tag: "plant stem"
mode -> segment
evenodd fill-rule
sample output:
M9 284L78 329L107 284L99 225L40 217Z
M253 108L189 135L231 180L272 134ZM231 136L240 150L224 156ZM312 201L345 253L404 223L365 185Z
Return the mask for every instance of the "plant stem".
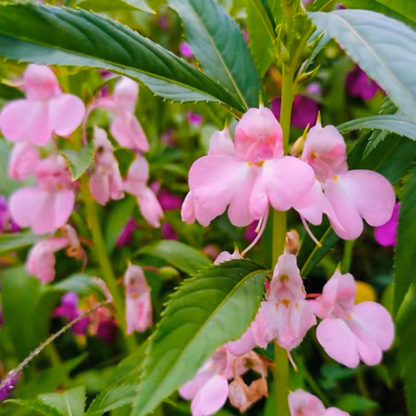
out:
M124 302L119 290L116 278L109 258L107 254L106 248L99 221L96 203L93 199L90 193L86 174L81 179L82 194L87 210L87 216L94 243L93 248L95 252L102 272L102 276L113 298L117 317L124 335L126 331L125 308ZM125 340L126 346L129 351L133 351L137 346L134 336L125 336Z
M344 274L348 273L350 269L351 265L353 250L354 244L354 240L346 240L344 246L344 252L343 257L341 263L341 273Z

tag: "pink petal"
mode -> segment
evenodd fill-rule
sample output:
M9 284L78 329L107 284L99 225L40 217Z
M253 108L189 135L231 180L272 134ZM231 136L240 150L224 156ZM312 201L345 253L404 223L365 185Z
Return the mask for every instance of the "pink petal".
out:
M48 193L38 188L32 187L34 188L22 188L12 194L9 204L10 213L14 221L21 227L27 227L31 226L35 218L42 209L44 201L48 196Z
M325 408L322 402L315 396L301 389L297 389L289 394L289 404L290 412L291 416L321 416L325 413Z
M341 319L332 319L328 318L323 320L317 327L316 335L319 342L329 356L340 363L348 367L353 368L357 367L360 359L357 347L357 339L347 324Z
M94 199L101 205L105 205L110 199L110 187L108 179L106 175L102 173L101 169L97 169L91 176L89 181L89 185L90 191Z
M110 127L111 133L120 145L129 149L142 151L144 152L149 150L149 144L146 136L139 122L134 114L127 113L122 115L116 115Z
M134 113L138 97L139 89L138 84L134 81L127 77L122 77L117 83L115 87L113 95L116 100L118 104L118 111Z
M227 343L226 346L229 352L235 356L239 356L243 355L247 353L257 346L257 344L254 338L253 333L250 326L243 335L238 340L231 342Z
M253 335L256 342L261 348L265 349L270 342L277 337L278 326L280 325L283 320L280 313L278 314L275 303L270 302L262 302L259 310L254 322L252 326Z
M67 136L77 129L78 126L82 123L85 113L85 107L83 101L75 95L69 94L63 94L58 98L54 99L49 102L50 116L52 127L55 133L60 136Z
M225 130L215 132L210 139L208 155L223 155L234 156L234 144L230 136L228 128L223 129Z
M9 161L9 177L19 181L28 178L36 172L37 166L40 160L38 151L34 146L26 142L22 142L15 145L11 153Z
M341 410L337 408L331 407L332 408L328 408L322 415L323 416L350 416L348 413Z
M124 186L126 191L132 194L135 194L138 184L146 185L149 178L149 166L147 160L141 155L137 155L136 159L132 162L129 168L128 174Z
M144 185L138 185L136 193L137 199L140 210L143 216L149 224L153 227L160 227L160 221L163 216L163 211L158 200L155 195L151 189Z
M34 100L45 101L55 97L61 94L61 90L56 77L52 70L47 65L42 65L30 64L26 69L24 73L24 87L27 97Z
M54 204L55 208L54 217L53 215L54 222L50 217L50 220L53 224L53 230L61 228L68 220L71 214L74 207L75 201L75 192L70 189L63 189L63 190L56 192L54 198L55 196Z
M189 224L193 224L194 223L196 219L195 215L193 199L190 191L186 196L181 209L181 220Z
M213 375L212 371L208 369L203 368L198 371L194 378L183 385L179 390L180 396L186 400L192 400L195 396L198 391Z
M224 406L228 396L228 381L224 378L218 375L214 375L211 379L204 384L202 388L199 389L191 403L192 416L208 416L214 414Z

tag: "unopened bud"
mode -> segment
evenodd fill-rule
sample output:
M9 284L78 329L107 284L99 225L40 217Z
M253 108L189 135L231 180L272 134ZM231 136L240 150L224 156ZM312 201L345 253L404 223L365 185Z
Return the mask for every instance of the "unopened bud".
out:
M299 250L299 235L297 231L295 230L290 230L290 231L286 233L285 249L285 253L288 254L292 254L297 255L297 254Z
M176 279L179 277L179 273L176 269L172 267L167 266L165 267L161 267L158 272L158 276L164 281L167 281Z

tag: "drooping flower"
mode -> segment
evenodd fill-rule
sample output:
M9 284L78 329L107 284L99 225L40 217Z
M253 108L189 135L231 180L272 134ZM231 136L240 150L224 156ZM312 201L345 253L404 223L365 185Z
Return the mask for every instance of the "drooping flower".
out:
M62 227L67 221L73 209L75 200L75 194L71 177L66 160L60 155L54 154L43 160L37 165L36 174L37 185L33 187L22 188L13 193L10 199L10 212L13 219L20 227L30 227L35 234L51 233Z
M187 58L191 58L193 57L193 53L191 48L190 45L185 42L181 42L179 46L179 51L181 54L183 56Z
M364 100L368 100L372 99L380 88L377 83L369 78L365 72L361 70L358 66L354 66L356 67L348 73L345 80L346 89L349 96L354 97L360 98Z
M323 403L315 396L301 389L297 389L297 390L289 394L289 400L290 416L349 416L349 414L337 408L333 407L326 409Z
M55 76L51 69L47 66L31 64L27 68L24 73L23 79L26 98L13 101L5 105L0 114L0 128L7 140L14 142L27 141L39 146L45 146L51 139L53 133L59 136L67 136L75 130L81 123L85 114L85 106L81 99L71 94L64 94L61 89Z
M143 332L152 325L153 316L150 292L150 288L147 282L143 271L141 267L135 265L129 264L128 268L125 274L124 280L126 301L126 312L127 334L133 333L134 331Z
M317 339L329 356L344 365L352 368L357 367L361 359L366 365L375 365L381 363L383 351L390 349L394 336L394 326L391 316L385 308L376 302L362 302L354 305L356 294L356 284L351 274L342 275L338 270L326 284L320 297L310 302L317 316L324 320L317 326Z
M94 131L94 144L96 151L95 158L94 171L90 178L89 185L91 193L94 198L99 204L104 205L111 199L116 200L122 199L124 197L123 188L123 181L119 171L118 163L113 153L113 147L107 137L106 131L95 126Z
M196 219L201 225L205 226L228 209L228 217L234 226L246 226L265 215L270 205L277 210L286 211L295 205L302 196L312 188L314 181L314 173L307 164L296 158L283 155L282 132L281 127L269 109L263 107L259 109L251 108L240 120L235 131L235 143L232 142L227 129L217 133L212 137L208 155L196 160L189 171L189 181L190 191L185 199L182 209L182 219L190 224Z
M356 170L348 171L345 142L343 138L335 127L329 125L324 128L317 124L307 135L302 155L302 159L313 168L316 176L315 184L311 192L307 194L295 205L295 209L308 221L315 225L321 224L323 212L327 214L336 233L343 239L350 240L358 238L363 230L363 219L372 226L379 226L385 224L391 217L395 203L395 192L390 182L381 175L375 172L367 170Z
M35 174L37 166L40 161L39 153L35 147L31 143L27 142L16 143L10 155L9 161L9 165L8 174L10 178L20 181L25 179Z
M69 322L73 321L81 315L81 312L78 305L79 303L79 299L77 294L73 292L69 292L61 297L60 305L54 310L53 317L63 317ZM85 335L87 328L89 324L89 317L84 317L79 321L72 326L71 329L76 335Z
M143 216L150 225L154 227L159 227L161 218L163 217L163 211L154 193L147 185L149 177L149 166L147 161L142 155L137 155L136 159L131 163L128 173L127 178L124 182L124 191L133 195L136 196L140 210Z
M120 234L116 243L118 247L122 247L131 243L133 232L137 229L138 225L138 224L133 218L129 218L126 223L121 233Z
M391 217L385 224L380 226L376 227L374 232L374 236L377 242L384 247L395 246L397 242L397 230L399 219L399 214L400 204L396 203Z
M15 233L20 231L20 227L19 226L11 217L10 212L8 205L4 196L0 195L0 234L4 233L9 232Z
M147 138L135 114L135 109L138 97L139 88L137 83L126 77L122 77L117 83L112 95L96 98L88 107L88 115L96 108L101 107L113 113L114 117L110 127L111 133L121 146L132 150L145 152L149 150L149 146Z

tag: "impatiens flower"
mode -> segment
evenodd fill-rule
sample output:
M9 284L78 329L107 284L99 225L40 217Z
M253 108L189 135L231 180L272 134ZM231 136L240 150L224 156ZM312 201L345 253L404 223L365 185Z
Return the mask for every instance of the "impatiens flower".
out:
M35 174L37 166L40 160L39 154L36 148L31 144L27 142L22 142L15 145L11 153L9 161L9 165L8 174L10 178L20 181L25 179Z
M13 142L26 141L39 146L44 146L51 140L53 132L59 136L67 136L79 126L84 118L85 108L82 100L74 95L63 93L52 70L46 66L30 64L24 72L24 87L26 98L13 101L5 105L0 114L0 128L6 139Z
M149 146L147 138L138 120L135 115L135 109L138 96L139 88L137 83L126 77L122 77L117 83L112 95L98 98L91 103L88 108L88 115L96 108L100 107L106 109L114 114L114 118L111 124L110 129L111 133L118 142L120 146L137 151L149 151Z
M310 130L307 136L302 155L302 159L310 165L314 170L316 177L314 188L299 201L295 207L301 216L313 224L318 225L322 220L322 213L326 213L336 233L343 239L350 240L358 238L363 230L363 218L372 226L379 226L385 224L391 217L395 203L395 192L390 182L381 175L375 172L367 170L356 170L348 171L345 142L343 138L335 127L329 126L322 128L319 124Z
M352 275L348 274L343 275L337 270L332 278L324 286L322 296L310 302L317 316L323 319L317 329L317 339L330 357L344 365L353 368L358 366L360 359L367 365L375 365L381 362L383 352L390 348L394 337L394 326L391 316L383 306L374 302L361 302L355 306L354 302L356 295L356 284Z
M20 231L20 227L12 220L8 206L6 200L4 196L0 195L0 234L4 233L9 232L15 233Z
M131 334L135 331L142 332L151 326L153 318L150 292L150 288L146 280L145 276L141 267L130 264L125 274L124 280L126 301L126 312L127 334Z
M360 98L364 100L368 100L372 99L380 88L377 83L369 78L366 73L357 66L352 70L348 73L345 80L346 89L349 96L354 97Z
M188 120L191 125L198 126L202 124L203 118L201 114L198 114L191 111L189 111L185 113Z
M163 210L164 211L168 211L173 210L180 209L182 205L182 198L178 196L171 193L170 192L170 191L166 189L161 189L158 195L158 200Z
M99 204L104 205L111 199L116 200L120 199L124 197L123 188L123 181L119 171L118 163L113 153L113 147L108 139L105 131L96 127L94 129L94 143L96 151L95 158L94 171L90 178L89 185L91 193L94 198Z
M381 245L386 247L391 246L395 246L397 242L397 230L399 218L399 214L400 204L396 202L391 218L385 224L375 228L374 235L377 242Z
M52 155L38 163L36 174L37 186L33 187L22 188L16 191L10 198L10 209L11 215L18 225L22 227L30 227L35 234L41 234L54 232L66 223L73 209L75 200L75 194L71 177L66 160L60 155Z
M301 389L297 389L297 390L289 394L289 400L290 416L349 416L349 414L337 408L333 407L326 409L323 403L315 396Z
M191 47L186 42L182 42L179 46L179 51L181 54L183 56L187 58L191 58L193 57L193 53Z
M229 261L234 259L238 260L243 258L239 252L236 248L232 254L226 251L221 252L218 256L214 262L215 265L221 264L221 263Z
M138 225L138 224L133 218L129 218L120 234L116 243L118 247L122 247L127 245L131 243L133 232L137 229Z
M67 292L61 299L60 305L56 308L53 314L54 317L63 317L69 322L73 321L81 315L81 312L78 306L79 302L79 299L77 294L73 292ZM89 322L89 317L85 317L79 321L70 328L76 335L85 335Z
M133 195L136 196L140 210L143 216L150 225L154 227L159 227L161 218L163 217L163 211L154 193L147 185L149 177L149 166L146 159L142 155L137 155L136 159L131 163L128 173L127 178L124 182L124 191Z
M282 131L280 125L269 109L263 107L259 109L252 108L244 115L237 125L235 132L235 144L231 139L227 130L214 134L211 141L208 155L197 160L192 166L189 173L189 191L182 208L182 219L190 224L196 219L201 225L205 226L228 209L228 217L234 226L246 226L265 215L270 205L277 210L286 211L292 207L313 187L314 175L310 167L299 159L283 155Z
M178 240L178 236L171 224L167 223L163 223L162 226L162 233L163 239L168 240Z

